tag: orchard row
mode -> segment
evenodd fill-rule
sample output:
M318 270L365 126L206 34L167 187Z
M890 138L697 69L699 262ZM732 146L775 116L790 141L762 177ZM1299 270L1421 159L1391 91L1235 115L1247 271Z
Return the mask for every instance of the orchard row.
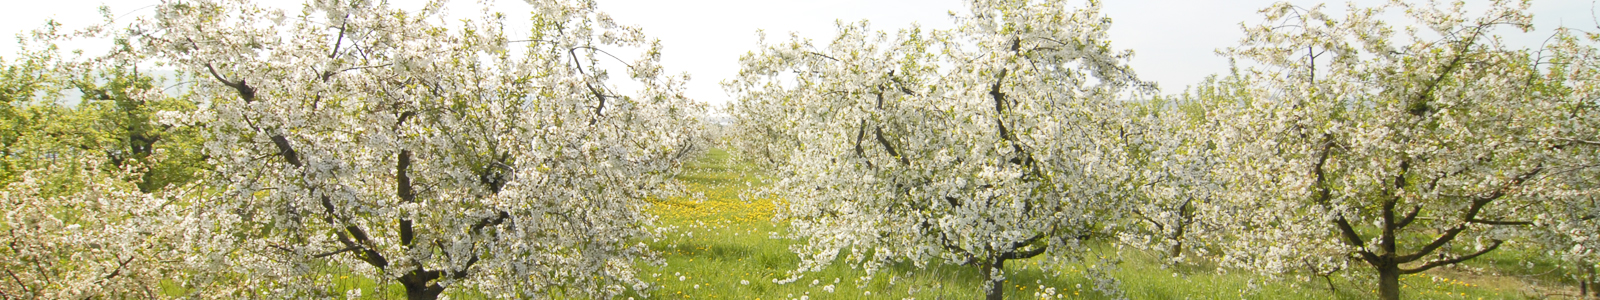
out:
M244 0L168 0L146 14L70 31L52 22L26 35L23 50L0 67L0 256L0 298L333 298L359 295L333 288L339 276L354 275L401 287L411 299L434 299L456 289L501 298L601 298L650 294L652 283L633 266L663 262L643 241L660 237L650 199L682 195L682 165L718 143L771 172L774 182L758 192L780 199L773 220L787 227L801 261L790 280L841 262L873 273L893 264L956 264L980 270L989 299L1003 297L1006 264L1041 256L1072 260L1086 255L1090 242L1107 241L1164 253L1175 264L1202 262L1267 274L1375 277L1381 298L1400 298L1399 276L1457 264L1511 244L1538 247L1574 266L1570 273L1589 281L1599 260L1600 116L1600 34L1562 28L1538 49L1505 46L1495 32L1531 28L1527 2L1501 1L1471 12L1461 4L1401 3L1329 13L1321 6L1272 5L1237 46L1220 51L1239 65L1181 93L1163 94L1126 64L1131 53L1113 47L1098 2L972 0L949 29L872 30L865 22L843 24L827 45L800 38L767 44L739 59L742 70L723 84L737 98L723 110L735 120L726 126L707 124L708 107L683 95L685 78L663 74L659 44L638 28L619 24L586 0L531 0L527 27L492 13L444 23L442 1L411 12L380 1L309 1L300 12L265 9ZM57 44L87 40L111 43L105 53L63 52ZM69 89L82 101L61 104Z

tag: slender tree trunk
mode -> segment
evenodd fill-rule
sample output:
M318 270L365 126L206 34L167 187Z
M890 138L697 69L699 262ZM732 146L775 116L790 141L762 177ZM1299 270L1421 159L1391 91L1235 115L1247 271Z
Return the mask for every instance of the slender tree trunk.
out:
M985 263L981 265L982 269L981 273L984 280L989 282L990 287L986 292L985 300L1003 300L1003 296L1005 289L1005 279L994 279L998 272L1003 272L1005 259L999 258L995 258L993 263Z
M1336 287L1331 279L1331 273L1328 274L1330 275L1326 275L1322 276L1325 280L1326 283L1329 288L1331 293L1337 294L1338 291L1337 291Z
M1580 285L1580 289L1579 298L1589 298L1590 296L1589 290L1590 282L1594 281L1594 271L1592 268L1584 266L1580 263L1580 268L1586 273L1584 277L1578 279Z
M1168 251L1170 258L1174 259L1174 261L1182 255L1184 244L1184 237L1187 225L1187 222L1181 222L1176 225L1176 230L1171 238L1174 242Z
M1400 299L1400 285L1399 278L1401 271L1397 263L1385 263L1376 266L1379 273L1379 299L1388 300L1396 300Z

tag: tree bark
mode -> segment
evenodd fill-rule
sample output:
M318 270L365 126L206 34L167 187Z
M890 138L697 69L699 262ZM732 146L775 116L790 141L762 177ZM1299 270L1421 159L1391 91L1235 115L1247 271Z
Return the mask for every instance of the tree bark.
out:
M1193 213L1191 208L1192 198L1184 202L1179 209L1180 219L1175 225L1175 232L1170 238L1175 242L1169 250L1169 257L1175 259L1179 258L1183 253L1184 236L1186 233L1187 227L1192 220Z
M407 299L412 300L437 300L445 289L436 283L430 283L439 277L438 271L427 271L415 270L399 278L399 281L406 290Z
M992 263L986 262L981 265L982 269L981 273L983 277L982 279L988 282L990 286L986 293L985 300L1003 300L1005 279L1001 278L996 280L995 276L999 272L1003 272L1005 258L994 258Z
M1401 271L1398 264L1390 262L1381 264L1374 266L1378 268L1379 276L1379 299L1386 300L1396 300L1400 299L1400 285L1399 278Z

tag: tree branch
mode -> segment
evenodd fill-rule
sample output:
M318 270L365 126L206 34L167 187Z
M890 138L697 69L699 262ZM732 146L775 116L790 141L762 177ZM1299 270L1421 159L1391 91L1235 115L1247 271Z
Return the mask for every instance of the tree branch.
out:
M1446 66L1444 70L1435 78L1427 83L1427 85L1422 92L1417 95L1408 106L1407 110L1414 115L1420 116L1426 113L1429 109L1424 101L1431 97L1439 85L1444 81L1448 79L1451 73L1461 66L1465 53L1480 35L1476 31L1471 37L1464 41L1452 59Z
M585 77L584 84L597 99L598 103L594 110L595 116L588 125L593 125L597 123L602 114L604 108L607 95L605 95L603 91L595 86L590 80L589 75L583 71L583 66L578 61L578 56L575 51L580 47L575 47L568 50L574 63L574 67L579 73L581 75ZM591 46L589 49L594 50Z
M1325 206L1330 205L1331 199L1331 192L1326 186L1326 182L1324 167L1331 154L1333 142L1324 141L1322 150L1320 151L1317 162L1313 166L1313 172L1315 179L1313 186L1318 187L1314 198L1317 203ZM1343 215L1339 212L1333 212L1340 215L1333 220L1339 230L1346 243L1357 248L1364 249L1359 251L1364 257L1371 256L1369 260L1377 258L1365 249L1365 243L1358 233Z
M1417 268L1411 269L1400 269L1401 274L1412 274L1426 271L1436 267L1454 264L1469 260L1494 250L1498 248L1503 242L1502 240L1494 240L1490 246L1471 254L1446 260L1431 261Z
M512 218L506 211L498 211L496 215L483 219L471 226L470 232L475 235L482 234L483 229L490 226L497 226ZM469 254L468 260L458 272L450 272L451 277L458 279L464 278L470 275L469 270L475 263L479 261L479 255L474 252ZM433 274L429 279L437 278L441 275L440 271L427 271ZM476 242L474 242L473 247L476 248Z
M407 149L402 149L397 156L396 177L396 191L397 195L403 203L415 203L415 193L409 173L409 167L411 164L411 152ZM399 221L399 232L402 244L408 248L414 248L414 232L412 220L402 217Z
M895 149L885 137L884 137L880 127L875 127L875 133L876 139L887 151L890 155L896 158L904 165L909 166L909 159L904 156Z
M341 249L329 252L318 254L313 255L313 257L320 258L326 257L349 251L360 250L360 247L346 247Z
M1574 143L1595 146L1600 146L1600 141L1590 140L1584 140L1569 138L1557 138L1557 140L1562 140Z
M1413 254L1399 256L1395 258L1398 262L1402 263L1414 261L1434 252L1445 244L1453 240L1460 232L1464 231L1467 227L1463 225L1458 225L1446 230L1444 234L1440 236Z
M809 54L829 59L838 62L842 61L841 60L821 53L809 51L805 53Z
M5 270L10 277L19 285L17 286L22 288L24 294L32 294L31 288L27 285L23 283L17 275L10 269Z
M506 211L499 211L496 215L483 219L471 226L470 230L474 234L481 234L482 229L489 226L496 226L511 218L511 217Z
M1420 211L1421 206L1414 206L1412 210L1404 215L1400 221L1396 225L1396 229L1400 229L1406 227L1412 223Z
M1509 190L1543 171L1544 167L1540 166L1516 176L1498 189L1473 200L1462 218L1463 223L1449 229L1443 234L1417 252L1409 255L1402 256L1395 258L1401 262L1407 262L1414 261L1433 252L1455 238L1458 234L1466 229L1466 223L1493 222L1477 220L1477 216L1487 204L1502 197L1507 194ZM1517 224L1504 224L1508 226Z
M1045 245L1036 245L1044 236L1043 234L1037 234L1024 241L1017 242L1013 243L1011 250L1001 255L1000 259L1004 260L1015 259L1025 259L1035 257L1045 252L1049 246ZM1031 245L1034 248L1021 252L1017 252L1016 249Z
M1529 221L1503 221L1491 220L1471 219L1466 221L1470 223L1493 225L1521 226L1530 226L1535 224Z
M281 135L274 135L269 138L278 149L280 155L284 157L287 162L298 168L303 167L303 163L298 156L296 151L292 148L286 138Z
M247 84L245 79L240 79L239 81L235 82L227 80L218 74L212 65L208 64L205 65L209 73L217 80L223 84L236 90L241 97L247 104L255 101L256 93L255 89Z
M899 78L893 77L893 71L891 71L890 74L891 75L890 80L895 83L898 90L903 93L908 95L917 96L921 95L913 91L906 87L906 84L899 80Z
M854 145L854 149L857 155L862 158L869 168L873 168L873 164L871 162L864 153L864 149L861 144L864 139L866 121L867 120L863 119L858 130L858 134L855 141Z
M379 253L365 246L373 243L365 232L353 224L347 224L343 231L334 230L339 241L349 247L358 247L361 249L362 259L370 265L381 269L387 267L388 263L387 259ZM336 211L329 197L324 194L321 198L321 203L325 212L324 220L330 225L337 226L338 222L335 221ZM350 240L353 236L354 241Z
M1145 214L1139 209L1136 208L1132 210L1134 214L1139 217L1145 221L1150 223L1156 227L1158 231L1159 230L1164 232L1166 227L1162 223L1157 221Z
M128 257L128 258L119 262L117 268L111 273L103 277L96 282L103 282L107 280L110 280L120 275L120 274L132 260L137 257Z

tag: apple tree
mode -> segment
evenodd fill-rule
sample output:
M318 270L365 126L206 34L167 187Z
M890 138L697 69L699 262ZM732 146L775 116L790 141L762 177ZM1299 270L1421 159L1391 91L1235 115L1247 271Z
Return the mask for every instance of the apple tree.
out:
M1123 139L1130 123L1120 100L1142 84L1124 63L1131 53L1112 49L1106 33L1110 20L1100 14L1097 1L1079 8L1062 1L976 1L967 2L969 10L956 17L959 28L948 30L907 29L892 33L871 30L866 22L839 24L838 35L822 46L801 38L767 45L741 59L742 71L724 85L738 97L730 113L740 119L742 139L774 142L760 151L771 152L781 178L771 188L785 200L776 218L790 223L793 237L804 241L791 249L802 256L799 277L839 260L874 272L891 263L907 262L920 266L943 261L980 269L989 300L1003 297L1006 262L1041 256L1074 257L1086 251L1080 242L1105 230L1107 215L1122 212L1116 188L1125 175Z
M433 299L458 285L494 297L611 297L629 290L646 291L649 285L635 274L634 264L656 260L642 241L654 219L643 212L644 198L663 192L680 165L686 143L694 138L700 105L682 96L683 77L665 75L659 63L660 46L636 28L618 24L591 1L529 0L528 32L507 32L507 16L486 11L462 19L449 18L445 1L429 1L417 9L402 9L381 0L309 0L295 13L264 7L242 0L171 0L156 5L153 13L114 33L129 41L128 49L113 53L172 69L195 82L183 96L207 105L194 113L165 115L171 122L201 124L206 138L203 148L216 172L207 198L194 200L178 251L191 254L184 262L200 272L185 281L204 283L195 293L258 297L337 296L331 284L337 275L351 274L401 286L410 299Z

